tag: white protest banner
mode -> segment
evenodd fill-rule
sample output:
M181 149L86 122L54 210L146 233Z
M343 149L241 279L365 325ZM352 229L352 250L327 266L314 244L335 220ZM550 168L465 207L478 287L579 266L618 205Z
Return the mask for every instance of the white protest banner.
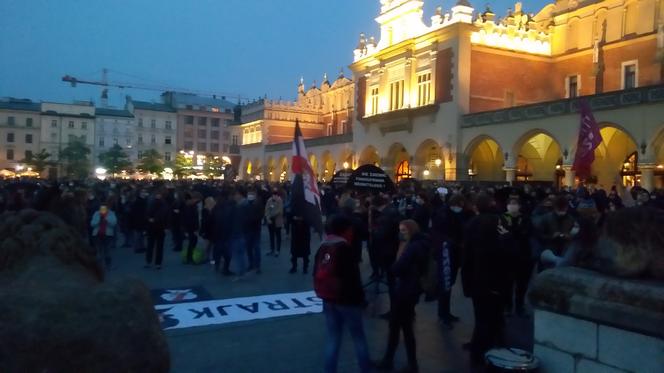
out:
M166 305L157 305L155 308L160 318L162 326L165 330L231 323L245 321L303 314L318 313L322 312L322 300L316 296L312 290L307 292L278 294L220 300L205 301L192 303L185 303Z

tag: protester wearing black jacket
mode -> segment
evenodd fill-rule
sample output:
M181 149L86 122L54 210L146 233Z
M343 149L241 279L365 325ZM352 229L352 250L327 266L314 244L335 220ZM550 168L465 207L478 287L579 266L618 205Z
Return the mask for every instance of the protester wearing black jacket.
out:
M465 234L465 256L462 268L462 282L465 295L472 298L475 318L475 324L472 339L469 345L472 361L481 361L485 352L494 347L503 343L504 320L503 315L503 291L508 278L505 251L503 241L508 232L500 223L500 216L494 213L494 203L492 197L486 194L480 194L476 201L476 207L478 214L468 222Z
M450 197L448 205L444 205L434 212L432 219L432 243L438 270L438 317L446 327L451 328L453 323L459 319L451 313L451 291L456 281L458 270L461 264L464 239L463 234L465 225L471 216L464 208L465 202L463 196L457 194Z
M149 205L147 211L147 227L148 243L146 253L146 268L151 267L153 260L153 254L156 249L156 255L154 258L154 263L157 269L161 269L163 257L165 230L167 226L169 214L169 207L162 197L163 197L163 193L160 191L156 191L153 199Z
M197 244L198 240L197 232L200 227L200 223L198 206L201 196L196 191L192 194L187 194L185 197L184 209L182 213L182 217L185 230L187 234L188 245L187 248L187 264L193 264L193 252Z
M403 332L405 346L408 359L408 372L418 372L418 365L416 355L416 344L414 332L415 308L422 293L421 277L426 273L428 260L430 256L430 241L427 235L420 233L417 223L413 220L405 220L399 225L400 247L395 263L391 267L390 271L395 279L392 307L389 319L389 332L387 348L384 358L377 366L380 370L391 370L394 358L399 341L400 333Z

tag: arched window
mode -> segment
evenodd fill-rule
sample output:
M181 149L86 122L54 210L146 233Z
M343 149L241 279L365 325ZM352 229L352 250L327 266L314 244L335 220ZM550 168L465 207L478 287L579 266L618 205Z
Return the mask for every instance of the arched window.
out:
M404 179L410 178L412 177L412 173L409 162L405 160L398 164L395 175L395 178L397 183L403 180Z

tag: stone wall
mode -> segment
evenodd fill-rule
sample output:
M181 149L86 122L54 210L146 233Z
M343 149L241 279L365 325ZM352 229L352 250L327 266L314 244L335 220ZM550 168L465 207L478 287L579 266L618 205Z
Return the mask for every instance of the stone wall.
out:
M535 344L534 353L541 361L541 372L570 373L620 372L664 373L664 284L655 282L628 280L610 277L578 268L562 268L544 272L538 278L531 293L531 300L535 308L534 333Z

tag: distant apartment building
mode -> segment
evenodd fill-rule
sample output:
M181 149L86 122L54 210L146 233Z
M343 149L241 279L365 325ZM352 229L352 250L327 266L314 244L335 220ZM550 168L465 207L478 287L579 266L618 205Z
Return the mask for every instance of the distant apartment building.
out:
M0 170L10 170L13 172L23 159L28 158L32 154L39 152L40 134L40 104L26 99L8 98L0 100Z
M177 111L177 151L194 152L195 159L200 163L202 157L208 154L219 156L228 156L231 150L231 135L229 125L233 122L235 105L223 97L204 97L192 94L168 91L162 94L163 103L172 107Z
M132 161L136 161L141 159L144 152L150 149L156 150L163 158L166 164L174 161L177 150L178 117L175 109L167 104L132 100L131 97L127 97L126 106L126 110L134 116L134 136L131 142L132 150Z
M96 108L95 129L95 143L93 149L93 164L99 164L99 155L109 150L115 145L119 145L127 154L132 162L137 161L137 153L135 149L135 124L134 115L126 109L104 108Z
M71 104L61 103L42 102L41 107L41 148L45 149L52 155L50 160L59 161L60 152L69 144L75 141L81 141L91 149L94 147L94 140L95 108L93 103L89 102L76 102ZM49 177L60 176L58 167L52 167L49 171Z

